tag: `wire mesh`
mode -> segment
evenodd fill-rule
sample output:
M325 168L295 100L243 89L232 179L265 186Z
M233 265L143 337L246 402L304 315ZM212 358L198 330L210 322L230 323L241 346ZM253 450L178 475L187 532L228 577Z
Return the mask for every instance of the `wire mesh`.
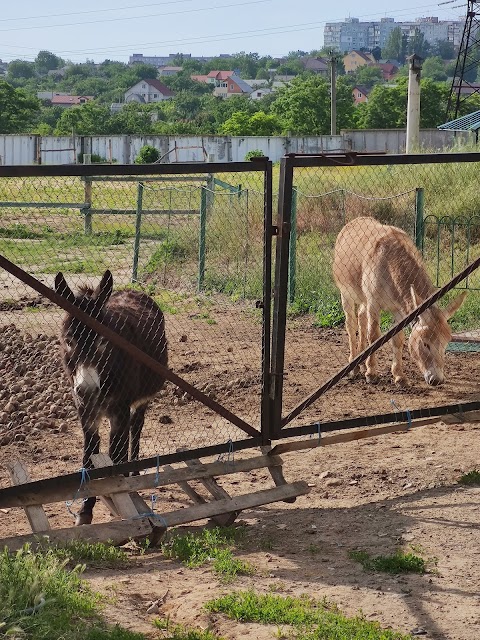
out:
M262 171L192 176L177 174L173 177L112 176L0 178L0 253L93 315L164 364L185 380L259 429L262 362L262 314L256 301L262 298L264 186ZM0 396L4 406L0 414L0 461L15 458L42 462L36 477L77 469L82 462L82 421L86 450L83 465L97 446L96 433L98 424L102 450L109 451L115 463L137 454L134 431L142 428L144 406L148 405L139 446L139 457L146 457L225 442L245 437L241 430L156 374L137 363L80 322L66 317L63 311L4 271L0 275L0 367L3 373ZM235 187L235 194L215 184L214 176Z
M287 414L307 396L316 390L392 324L402 318L479 255L477 162L428 163L428 157L420 164L395 164L395 160L386 158L384 164L367 166L320 166L296 167L293 174L292 213L293 232L290 237L289 303L286 335L283 416ZM479 298L476 289L479 275L477 270L458 287L469 290L464 300L459 290L450 293L407 330L405 349L400 336L393 340L351 377L340 382L299 415L292 424L331 420L468 401L476 398L479 363L477 354L451 349L452 340L480 337ZM292 284L292 265L295 279Z

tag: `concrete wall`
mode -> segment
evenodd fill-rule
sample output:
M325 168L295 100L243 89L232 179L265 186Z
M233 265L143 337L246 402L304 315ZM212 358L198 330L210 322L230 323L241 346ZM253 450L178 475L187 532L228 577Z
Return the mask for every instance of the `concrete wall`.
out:
M39 161L43 164L74 164L82 153L90 153L120 164L132 164L143 145L151 145L157 148L164 162L197 162L201 161L222 162L243 161L248 151L259 150L275 162L287 153L301 153L316 154L338 151L405 153L405 130L347 130L336 136L281 137L180 136L122 136L63 137L24 135L0 135L0 165L31 165ZM430 151L448 149L462 142L475 142L473 133L467 132L455 135L451 131L422 130L420 134L421 148Z

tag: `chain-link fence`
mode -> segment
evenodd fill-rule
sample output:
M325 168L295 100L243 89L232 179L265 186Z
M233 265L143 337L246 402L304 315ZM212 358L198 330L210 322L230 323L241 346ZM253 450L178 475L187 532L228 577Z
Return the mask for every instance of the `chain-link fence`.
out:
M98 447L98 430L102 451L108 451L116 464L131 456L145 458L188 449L218 445L260 434L262 377L266 355L263 318L264 224L267 203L265 189L266 162L219 165L214 164L143 167L63 167L59 176L53 168L32 167L14 171L3 167L0 173L0 254L116 333L186 381L182 389L159 370L154 371L72 315L4 269L0 270L0 367L3 373L0 388L0 463L19 458L36 464L36 478L78 469L85 445L84 466Z
M480 298L477 291L479 274L475 271L406 329L408 349L403 350L402 331L385 346L313 403L307 403L298 418L291 420L291 411L396 322L401 320L480 254L478 218L478 176L480 157L476 154L437 157L402 157L325 158L287 157L282 166L283 199L280 205L280 226L286 219L281 209L286 207L292 224L287 246L276 257L288 264L288 283L286 279L287 268L277 270L276 287L284 285L287 299L284 367L282 371L282 348L273 347L273 361L283 373L283 388L275 394L276 399L282 396L283 423L299 424L340 420L466 402L477 399L480 362L474 341L480 336ZM281 316L273 337L282 342L282 309L277 309L273 317ZM452 338L461 341L465 335L465 348L452 352ZM460 296L467 286L467 296Z

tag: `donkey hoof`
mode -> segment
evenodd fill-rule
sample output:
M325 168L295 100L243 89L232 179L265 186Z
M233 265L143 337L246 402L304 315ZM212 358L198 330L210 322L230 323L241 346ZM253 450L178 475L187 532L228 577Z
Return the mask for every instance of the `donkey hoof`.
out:
M395 377L394 380L395 385L400 388L404 388L408 386L407 380L406 378L402 376L403 377Z
M91 524L93 519L93 513L84 512L86 513L81 513L77 514L75 522L75 526L79 526L89 524Z
M357 365L348 375L348 377L350 380L354 380L359 377L360 373L360 369Z
M379 376L376 374L370 373L369 375L368 372L365 376L366 382L369 384L377 384L379 381Z

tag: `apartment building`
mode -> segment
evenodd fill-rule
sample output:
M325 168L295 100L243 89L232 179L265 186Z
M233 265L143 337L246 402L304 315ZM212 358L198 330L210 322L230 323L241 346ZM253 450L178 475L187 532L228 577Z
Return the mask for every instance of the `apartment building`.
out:
M394 18L386 17L374 22L362 22L357 18L348 18L341 22L326 22L324 29L324 46L336 49L343 52L362 49L371 50L376 47L384 47L393 29L400 27L403 33L410 38L414 36L417 29L424 34L426 40L431 44L438 41L447 40L451 42L456 46L460 44L464 23L464 18L455 21L439 20L437 16L419 17L413 21L395 22Z

